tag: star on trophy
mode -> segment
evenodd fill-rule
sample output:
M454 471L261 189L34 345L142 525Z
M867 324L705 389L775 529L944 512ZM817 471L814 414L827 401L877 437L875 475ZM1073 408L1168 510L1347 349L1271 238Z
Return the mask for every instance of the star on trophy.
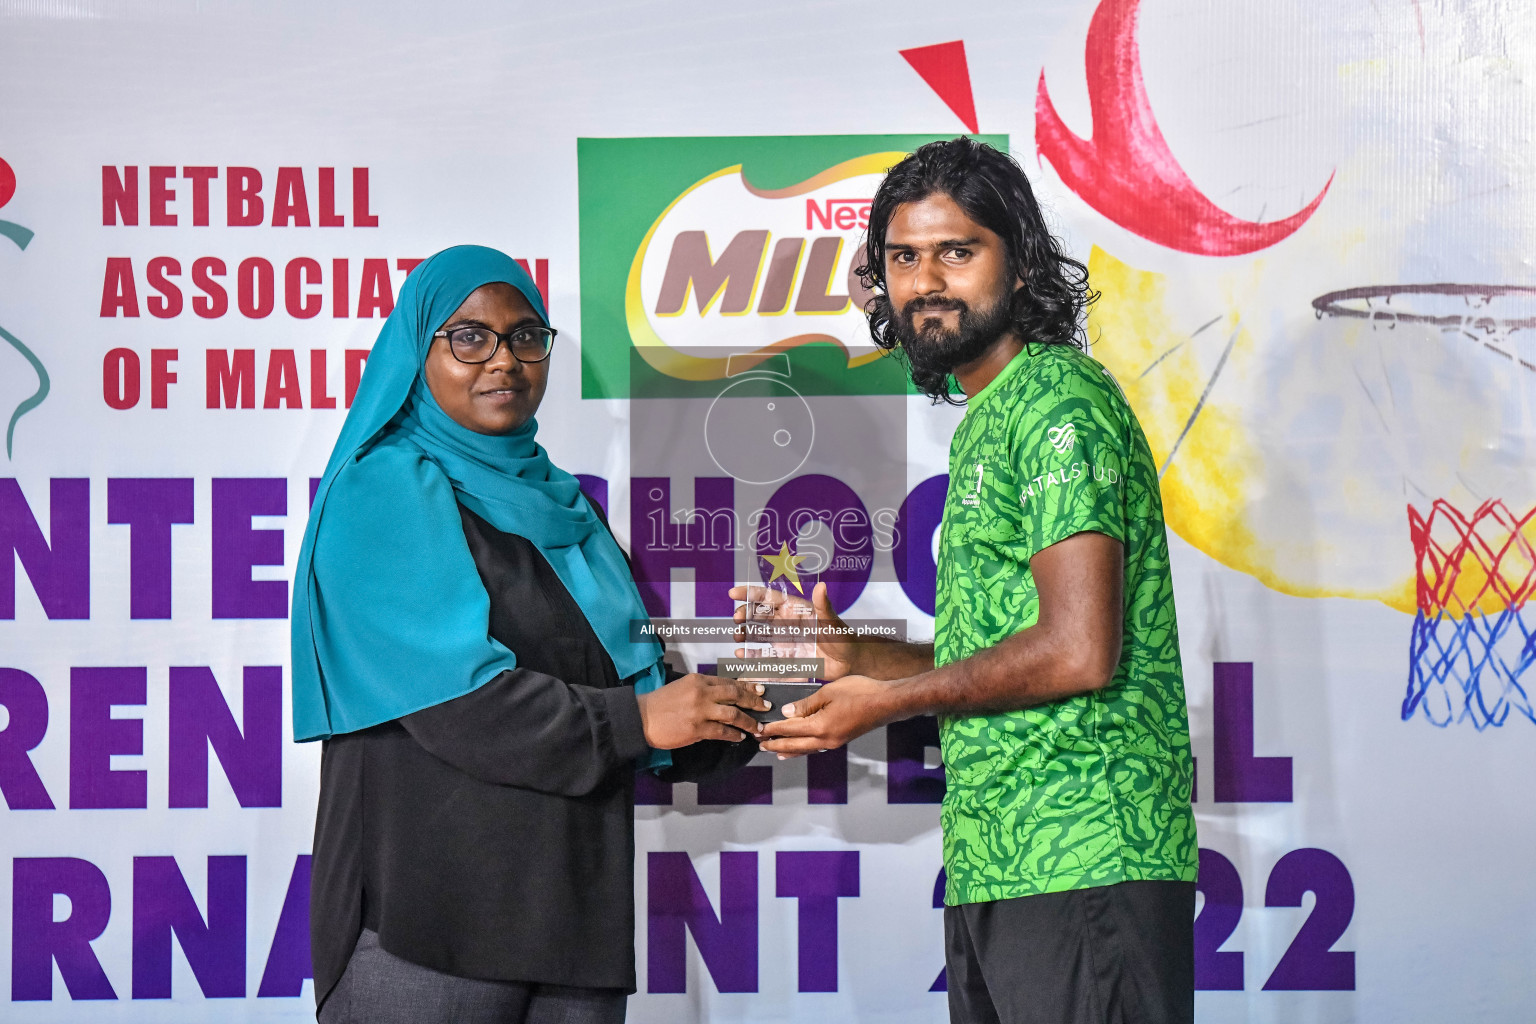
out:
M806 560L806 556L791 553L787 542L782 542L780 552L775 555L762 555L761 558L775 569L768 581L770 586L781 577L785 579L795 587L797 592L804 595L797 568L800 563Z
M753 713L761 721L771 721L782 717L781 707L806 695L820 685L812 680L823 670L817 654L815 609L806 596L798 568L808 558L794 553L785 541L777 553L758 556L773 569L766 582L749 582L731 592L743 604L737 613L738 639L743 646L736 648L736 658L722 661L721 672L762 682L766 688L764 696L773 706L769 712Z

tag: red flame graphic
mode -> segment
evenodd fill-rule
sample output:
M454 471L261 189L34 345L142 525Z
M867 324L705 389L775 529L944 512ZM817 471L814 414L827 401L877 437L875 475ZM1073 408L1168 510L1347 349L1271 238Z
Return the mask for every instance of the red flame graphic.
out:
M1066 185L1097 211L1124 228L1166 247L1200 255L1223 256L1241 255L1272 246L1295 232L1316 211L1334 177L1304 209L1283 220L1265 223L1242 220L1222 210L1204 196L1177 163L1157 125L1144 87L1135 35L1139 0L1103 0L1092 18L1087 39L1085 65L1094 134L1085 140L1068 129L1054 109L1042 71L1037 91L1036 138L1038 153L1051 162Z

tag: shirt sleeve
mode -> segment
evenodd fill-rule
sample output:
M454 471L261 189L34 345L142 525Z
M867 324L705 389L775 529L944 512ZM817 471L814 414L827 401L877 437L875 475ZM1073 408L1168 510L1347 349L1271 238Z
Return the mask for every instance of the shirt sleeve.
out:
M1014 430L1012 458L1019 477L1023 540L1030 556L1079 532L1099 532L1124 543L1126 539L1124 476L1129 454L1129 443L1117 385L1106 374L1092 372L1068 375L1033 407L1022 410Z
M591 792L621 767L627 770L647 749L634 689L626 686L602 688L567 683L552 676L520 667L502 672L487 684L459 697L403 717L399 721L424 749L480 781L575 797Z

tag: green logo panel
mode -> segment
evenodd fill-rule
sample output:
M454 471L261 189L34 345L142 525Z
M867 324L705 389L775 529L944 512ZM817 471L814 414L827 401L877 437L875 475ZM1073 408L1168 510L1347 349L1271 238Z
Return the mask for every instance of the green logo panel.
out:
M861 135L855 136L578 139L580 219L583 396L590 398L700 396L721 391L724 380L760 365L783 367L791 385L804 394L880 395L912 393L904 368L870 344L863 307L869 296L857 275L871 199L886 169L917 147L946 135ZM981 136L984 141L1006 150L1007 136Z

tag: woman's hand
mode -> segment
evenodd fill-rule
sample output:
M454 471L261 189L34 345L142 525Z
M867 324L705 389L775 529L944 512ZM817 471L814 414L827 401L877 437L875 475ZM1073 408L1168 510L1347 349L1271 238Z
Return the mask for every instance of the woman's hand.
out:
M676 749L703 740L723 740L737 742L760 731L763 726L741 709L768 710L771 705L761 697L762 684L697 674L690 674L637 697L647 743L654 749Z
M859 647L851 638L851 631L830 605L826 582L818 582L813 590L810 600L766 587L750 586L735 586L727 594L732 600L757 604L753 620L780 623L799 629L814 625L817 631L814 657L823 659L823 680L836 680L855 671L854 664ZM736 636L738 641L752 641L746 630L747 604L741 604L733 611L734 620L739 626ZM737 657L744 656L744 650L737 649Z

